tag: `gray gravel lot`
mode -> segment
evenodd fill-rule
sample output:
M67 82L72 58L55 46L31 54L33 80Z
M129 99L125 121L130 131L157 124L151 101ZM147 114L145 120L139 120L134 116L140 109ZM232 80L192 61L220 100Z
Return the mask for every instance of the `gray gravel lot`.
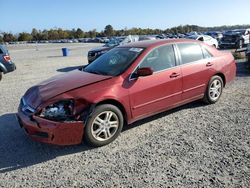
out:
M8 47L12 57L18 68L15 72L5 75L0 84L1 88L0 95L0 187L249 187L250 181L250 70L246 70L242 62L237 63L237 77L234 83L226 87L220 101L213 105L205 105L200 102L195 102L138 122L125 128L121 135L112 144L99 148L91 148L85 145L62 147L43 144L34 142L27 137L23 130L19 128L15 115L20 98L29 87L53 75L68 71L87 63L86 55L88 50L99 44L44 44L38 46L38 52L35 45L20 45ZM70 51L70 57L61 57L61 47L68 47Z

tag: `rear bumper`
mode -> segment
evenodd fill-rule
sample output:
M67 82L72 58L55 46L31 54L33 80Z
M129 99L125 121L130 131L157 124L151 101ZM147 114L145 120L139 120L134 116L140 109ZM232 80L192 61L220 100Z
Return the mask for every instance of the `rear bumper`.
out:
M13 71L17 68L16 67L14 63L0 63L0 71L1 71L5 74Z
M82 142L83 132L83 126L84 128L83 122L78 121L74 122L56 122L44 119L34 115L30 117L22 112L20 108L19 107L18 113L16 116L20 125L25 131L30 138L35 141L51 144L60 145L72 145L79 144Z

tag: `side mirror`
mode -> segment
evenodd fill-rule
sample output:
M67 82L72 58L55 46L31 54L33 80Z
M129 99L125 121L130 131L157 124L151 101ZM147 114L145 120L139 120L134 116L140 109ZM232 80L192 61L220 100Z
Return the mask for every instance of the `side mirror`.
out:
M149 67L145 67L143 68L139 68L136 73L137 77L143 77L148 76L153 74L153 70Z
M205 38L201 37L197 40L204 41L204 39Z

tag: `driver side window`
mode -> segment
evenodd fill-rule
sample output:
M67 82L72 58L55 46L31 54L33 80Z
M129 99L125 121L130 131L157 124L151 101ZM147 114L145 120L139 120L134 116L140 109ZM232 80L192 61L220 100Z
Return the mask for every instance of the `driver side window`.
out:
M172 45L165 45L167 46L162 46L154 49L146 56L140 65L139 68L149 67L155 72L161 71L175 66L176 65L175 58L174 50Z

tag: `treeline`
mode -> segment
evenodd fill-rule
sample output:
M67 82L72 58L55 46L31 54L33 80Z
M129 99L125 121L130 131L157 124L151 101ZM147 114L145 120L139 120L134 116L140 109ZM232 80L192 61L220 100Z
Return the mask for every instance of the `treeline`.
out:
M200 32L211 31L220 31L236 29L243 28L250 28L250 25L238 25L230 26L208 27L203 27L195 25L182 25L175 27L163 30L159 29L152 29L146 28L148 29L136 28L115 30L111 25L107 25L102 32L98 32L94 29L89 31L84 31L81 29L64 30L60 28L47 30L38 30L34 28L32 29L31 33L24 32L16 34L15 35L9 32L2 32L0 35L0 43L4 42L27 41L37 41L48 40L71 39L88 38L101 37L122 36L131 35L148 35L155 34L170 33L174 34L179 33L186 33L194 31Z

